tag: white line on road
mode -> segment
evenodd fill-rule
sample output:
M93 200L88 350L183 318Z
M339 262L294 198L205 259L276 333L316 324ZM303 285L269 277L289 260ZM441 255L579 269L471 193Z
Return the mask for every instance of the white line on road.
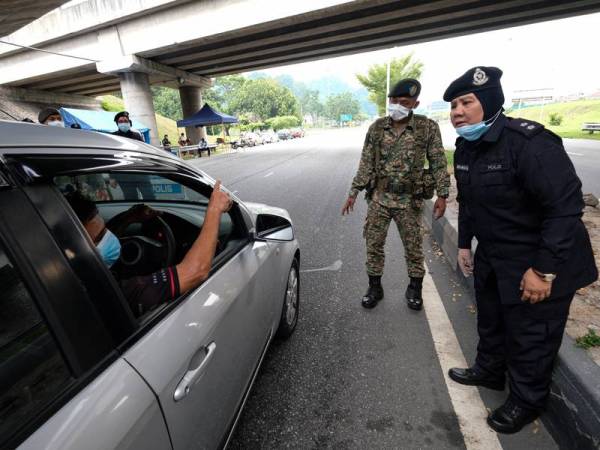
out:
M584 154L573 152L566 152L570 155L575 156L584 156Z
M322 268L313 269L301 270L301 273L305 273L323 271L338 271L341 269L342 265L342 261L340 260L336 260L332 265Z
M271 176L275 173L272 171L268 173L263 177L266 178Z
M468 367L463 353L453 328L439 294L430 275L426 274L424 280L423 289L424 307L426 315L451 401L457 416L467 450L501 450L502 447L495 432L488 427L486 421L487 411L476 387L460 385L451 380L448 376L448 370L453 367Z

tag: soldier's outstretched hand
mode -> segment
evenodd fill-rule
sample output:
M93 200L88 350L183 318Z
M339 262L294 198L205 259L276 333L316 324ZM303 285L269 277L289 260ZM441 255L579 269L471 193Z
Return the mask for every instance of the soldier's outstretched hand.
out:
M353 207L355 202L355 197L350 196L346 201L342 209L342 215L344 215L348 214L353 211Z

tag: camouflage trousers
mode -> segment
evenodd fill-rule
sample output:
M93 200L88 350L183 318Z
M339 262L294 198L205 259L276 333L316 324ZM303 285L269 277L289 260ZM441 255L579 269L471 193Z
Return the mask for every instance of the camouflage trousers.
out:
M421 224L422 207L415 208L411 203L405 208L389 208L370 200L364 228L363 235L366 240L367 252L367 260L366 264L367 274L373 276L379 276L383 274L385 259L384 248L389 226L392 219L396 223L403 245L409 277L423 277L425 273L424 266L424 259L422 242L423 238Z

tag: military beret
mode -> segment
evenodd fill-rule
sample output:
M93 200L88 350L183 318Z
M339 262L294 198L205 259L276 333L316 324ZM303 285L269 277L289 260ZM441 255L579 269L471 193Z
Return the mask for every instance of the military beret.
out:
M38 119L39 123L43 123L47 120L49 116L54 115L60 115L60 112L55 108L48 107L41 110L38 115Z
M401 80L395 84L388 95L388 97L417 97L420 93L421 89L421 85L419 81L415 79L409 78Z
M114 116L114 122L116 122L117 123L119 118L124 117L128 119L131 124L131 121L129 117L129 113L126 111L121 111Z
M491 89L497 89L502 91L500 80L503 73L499 68L480 66L470 69L450 84L444 93L443 100L449 102L455 98L465 94L478 92Z

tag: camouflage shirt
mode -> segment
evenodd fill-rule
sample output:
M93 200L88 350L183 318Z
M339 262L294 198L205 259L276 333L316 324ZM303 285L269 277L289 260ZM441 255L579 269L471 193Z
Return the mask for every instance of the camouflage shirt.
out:
M350 196L356 197L360 191L368 187L371 180L375 180L375 147L380 146L380 154L378 175L379 179L394 179L402 183L408 183L422 179L426 158L434 178L437 195L443 197L447 197L449 192L449 176L447 170L447 162L441 138L439 127L436 122L424 116L413 114L406 125L405 129L399 134L393 129L391 117L380 118L371 125L366 136L358 170L351 187ZM372 200L386 207L393 208L405 208L412 198L410 193L399 194L388 192L379 186L372 193Z

